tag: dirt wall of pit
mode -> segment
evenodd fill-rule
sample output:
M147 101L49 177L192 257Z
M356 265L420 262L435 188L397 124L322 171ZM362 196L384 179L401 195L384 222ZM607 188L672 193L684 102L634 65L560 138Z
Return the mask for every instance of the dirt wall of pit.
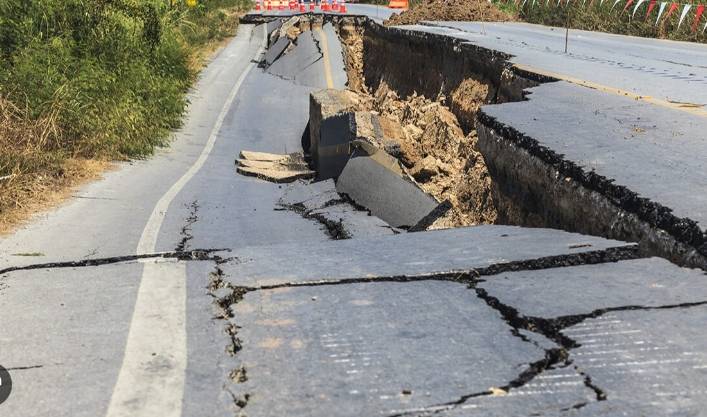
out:
M522 77L513 70L507 54L473 45L445 36L393 27L387 27L366 20L363 33L365 51L363 69L366 85L374 91L383 81L401 97L406 97L415 93L433 99L444 96L448 106L458 119L463 130L467 133L474 128L478 107L464 101L470 92L462 90L471 82L488 86L486 94L481 97L474 93L474 100L481 98L484 104L523 100L523 89L537 85L536 81Z

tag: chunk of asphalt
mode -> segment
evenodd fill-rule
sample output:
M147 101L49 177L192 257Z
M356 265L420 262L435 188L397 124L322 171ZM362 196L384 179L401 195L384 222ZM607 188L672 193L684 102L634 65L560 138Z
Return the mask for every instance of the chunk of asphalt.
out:
M589 314L596 310L632 306L653 307L707 301L707 276L702 270L681 268L661 258L647 258L607 264L587 265L531 271L510 272L497 275L478 285L502 303L513 306L525 315L545 318Z
M317 179L329 179L339 177L350 158L351 150L350 143L356 139L355 129L354 113L348 112L331 116L322 120L320 126L320 137L316 154L318 158L317 173Z
M266 68L270 67L283 53L290 43L289 39L286 37L280 37L274 44L269 47L265 53L263 61L265 69Z
M345 90L326 89L313 92L310 95L309 120L310 148L306 149L311 155L315 169L319 170L319 154L322 125L327 119L355 110L359 103L359 99L355 93ZM348 135L347 131L349 125L340 125L347 130L337 131L329 128L328 132L334 133L335 137ZM325 143L337 143L336 138L325 140ZM324 176L320 175L319 179L328 179ZM347 156L349 151L346 146Z
M322 32L326 37L328 39L327 44L329 64L330 65L333 87L337 89L345 89L348 81L346 70L346 66L344 62L344 55L339 37L331 22L327 22L322 27ZM316 40L321 44L320 33L316 31L312 31Z
M383 152L370 156L355 150L340 175L337 182L337 192L347 195L356 203L370 210L374 214L393 226L400 228L408 228L416 225L438 207L439 203L432 197L423 191L403 173L402 174L396 160Z
M268 37L272 36L273 32L281 28L283 23L281 19L275 19L277 20L273 20L266 23L266 30L268 34Z
M313 32L308 31L300 34L297 39L296 45L293 49L286 52L268 68L268 72L272 74L291 81L299 85L315 87L321 88L326 86L323 82L321 67L322 53L318 44L314 38Z
M246 410L250 416L383 416L397 414L459 399L469 393L488 392L490 387L500 387L515 379L532 363L544 357L545 350L512 335L500 317L464 285L450 282L427 282L423 283L362 283L343 286L298 288L285 291L266 290L246 294L243 300L232 306L242 348L234 359L248 367L248 381L228 387L237 394L252 393ZM540 402L545 408L557 409L590 399L594 394L582 385L582 377L569 368L558 372L564 378L544 387L545 394L531 399L527 405ZM261 308L267 299L267 308Z
M425 279L433 275L473 270L500 271L509 268L539 268L579 263L593 263L635 256L637 245L555 230L509 226L482 225L469 227L328 242L313 242L241 248L232 255L249 262L229 262L220 266L233 285L253 287L281 285L331 283L364 277L372 280L398 278Z

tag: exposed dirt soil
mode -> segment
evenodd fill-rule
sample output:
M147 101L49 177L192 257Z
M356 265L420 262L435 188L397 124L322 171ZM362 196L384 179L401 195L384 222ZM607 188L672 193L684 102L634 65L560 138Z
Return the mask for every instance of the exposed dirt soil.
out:
M395 131L395 125L402 134L394 135L399 142L399 158L423 189L441 201L448 200L452 203L452 210L434 224L432 228L445 228L496 222L496 212L491 193L492 183L482 156L476 147L476 132L472 131L467 136L463 132L455 115L440 101L433 101L422 96L415 95L402 99L383 82L370 99L365 102L367 107L381 114L381 123L386 131ZM474 81L464 81L468 84Z
M422 2L408 10L392 17L383 23L387 25L403 25L416 24L422 21L512 21L517 19L500 10L486 0L423 0Z
M456 116L450 109L461 110L456 112L468 118L467 126L473 126L474 117L480 106L489 102L493 95L487 84L473 77L465 78L457 87L452 89L449 97L439 96L434 100L415 94L405 98L400 97L383 80L372 93L364 78L364 43L361 28L342 26L338 28L345 57L348 79L348 88L359 95L359 110L377 112L380 116L380 123L386 138L396 142L394 156L398 157L421 187L440 201L449 200L452 204L452 210L433 224L432 228L444 228L493 223L497 222L497 214L492 195L493 185L483 157L477 148L476 131L472 129L468 135L464 133Z
M338 33L342 43L342 48L344 56L347 75L348 80L347 87L352 91L364 94L367 90L364 82L363 69L363 55L364 47L361 29L353 25L347 25L345 24L338 27Z

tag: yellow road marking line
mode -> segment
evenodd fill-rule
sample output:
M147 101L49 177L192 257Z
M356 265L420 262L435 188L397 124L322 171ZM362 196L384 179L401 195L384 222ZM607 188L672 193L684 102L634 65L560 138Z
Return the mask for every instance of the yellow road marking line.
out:
M321 46L323 58L323 62L327 88L332 89L334 88L334 84L332 74L329 58L328 43L326 35L324 31L320 28L316 28L317 32L321 38Z
M659 99L650 96L637 94L629 91L614 87L607 86L586 80L581 79L554 72L543 70L528 66L519 64L514 64L515 67L523 71L534 73L545 76L558 79L581 86L616 95L623 96L655 105L689 113L699 116L707 117L707 110L704 105L689 103L684 103Z

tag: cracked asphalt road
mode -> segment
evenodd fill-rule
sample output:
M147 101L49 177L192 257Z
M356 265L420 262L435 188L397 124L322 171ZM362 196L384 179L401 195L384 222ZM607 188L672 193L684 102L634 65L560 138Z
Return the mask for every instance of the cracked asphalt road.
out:
M261 26L241 25L239 36L211 62L192 94L189 117L171 147L150 160L121 165L102 180L81 189L75 199L35 220L0 242L0 310L4 312L0 348L0 363L12 372L15 391L0 408L3 415L22 416L259 416L590 415L701 415L707 402L707 341L701 331L707 310L704 272L677 267L659 258L640 259L635 245L559 231L502 226L487 226L421 233L381 233L379 219L357 217L351 238L335 241L320 221L280 207L288 187L236 175L232 160L242 149L286 153L298 150L307 119L309 91L327 86L322 59L281 61L280 72L301 77L276 76L254 67L265 35ZM330 56L334 78L343 76L343 63ZM332 30L323 30L330 46L337 42ZM37 253L32 258L12 254Z

